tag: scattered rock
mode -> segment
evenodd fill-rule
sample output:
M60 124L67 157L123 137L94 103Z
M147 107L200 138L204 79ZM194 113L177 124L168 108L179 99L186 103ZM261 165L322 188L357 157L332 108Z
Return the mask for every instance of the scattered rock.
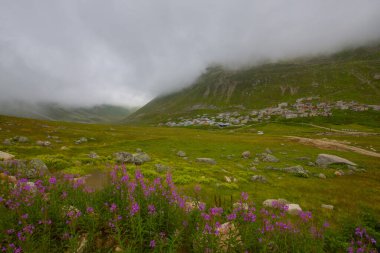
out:
M287 213L291 215L298 215L301 211L302 213L302 210L300 206L298 205L300 204L286 204L287 209Z
M89 158L96 159L100 157L94 152L90 152L88 155Z
M298 176L307 178L308 177L308 173L302 166L298 165L297 166L293 166L284 168L281 170L284 171L288 173L292 173L297 175Z
M206 204L204 202L194 201L187 201L189 202L185 202L185 208L187 211L191 211L197 208L197 209L201 209L205 208Z
M325 174L321 173L320 174L319 172L318 177L322 179L326 179L326 178Z
M45 147L51 146L51 142L49 141L42 141L40 140L35 143L40 146Z
M306 164L311 167L315 167L317 165L313 162L310 161Z
M255 175L251 177L251 179L253 182L257 182L266 183L267 181L266 177L261 175Z
M335 155L325 154L319 154L316 160L316 164L321 167L325 168L331 164L344 164L353 166L357 166L358 165L348 160Z
M3 144L4 145L8 145L6 146L11 145L12 145L12 140L10 139L4 139Z
M62 146L60 149L63 151L69 150L70 149L66 146Z
M116 162L121 163L132 163L133 161L133 155L131 153L127 152L118 152L114 154L115 156L115 158Z
M345 173L341 170L338 170L333 173L337 176L343 176L344 174Z
M38 159L32 159L28 164L28 165L23 174L24 175L28 178L35 178L46 175L49 175L50 173L47 166L46 165L42 160Z
M88 235L86 234L82 234L84 235L81 235L79 239L79 243L78 247L75 251L75 253L82 253L84 252L88 242L88 238L87 240Z
M374 74L373 78L376 80L380 80L380 73L375 73L377 74Z
M265 151L267 154L271 154L274 153L270 150L272 149L266 148Z
M224 177L226 182L231 183L231 181L232 181L230 177L226 176Z
M123 249L121 247L117 246L116 246L114 250L116 252L123 252Z
M139 153L133 154L133 161L136 165L140 165L146 162L152 161L151 160L151 159L149 155L143 152L141 152Z
M13 136L13 141L15 141L21 143L25 143L29 141L29 139L27 137L23 136L15 136L14 138Z
M245 151L242 153L242 157L245 159L248 159L251 155L250 151Z
M137 148L136 151L138 153L142 152L142 149L141 148Z
M334 206L332 205L323 204L322 203L321 208L331 210L335 209L334 208Z
M257 171L257 168L254 166L253 166L249 168L250 169L248 170Z
M248 210L249 208L249 207L247 203L237 202L235 203L233 203L233 208L235 209L244 210Z
M183 151L178 151L177 154L177 156L182 157L186 157L186 153Z
M287 200L283 199L268 199L264 201L263 204L264 207L278 207L280 205L286 205L290 203Z
M86 137L82 137L74 142L76 143L74 144L79 144L83 143L88 142L88 139Z
M170 167L165 165L159 164L155 164L156 171L160 173L165 172L171 169L170 168Z
M0 151L0 161L5 161L14 159L15 156L11 154L4 152Z
M279 162L279 159L274 156L270 154L264 153L262 159L263 162L275 162L273 163Z
M217 164L216 163L216 161L214 159L210 158L196 158L196 161L201 163L205 163L213 165Z

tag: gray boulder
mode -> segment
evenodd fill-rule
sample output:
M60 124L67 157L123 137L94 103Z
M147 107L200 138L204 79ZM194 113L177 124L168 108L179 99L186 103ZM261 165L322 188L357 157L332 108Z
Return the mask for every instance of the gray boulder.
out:
M94 152L90 152L88 155L89 158L96 159L100 157Z
M331 210L335 209L334 208L334 206L332 205L323 204L322 203L321 208Z
M262 161L265 162L275 162L273 163L279 162L279 159L275 157L276 156L270 154L264 153L262 157Z
M251 179L253 182L257 182L266 183L267 181L266 177L261 175L255 175L251 177Z
M196 158L196 161L201 163L205 163L213 165L217 164L216 163L216 161L214 159L210 158Z
M51 142L49 141L40 141L40 140L35 143L40 146L45 147L51 146Z
M289 202L285 199L268 199L264 201L263 204L264 207L278 207L279 205L283 206L289 204Z
M346 159L335 155L325 154L319 154L316 160L316 164L321 167L325 168L332 164L344 164L353 166L357 166L358 165Z
M319 172L318 177L322 179L326 179L326 178L325 174L321 173L320 174Z
M13 136L13 141L15 141L21 143L25 143L29 141L29 139L27 137L23 136L15 136L14 138Z
M247 159L251 156L251 155L250 151L244 151L242 154L242 158Z
M8 145L6 146L11 145L13 144L11 139L4 139L3 144L4 145Z
M168 171L170 168L170 167L165 165L159 164L155 164L156 171L160 173Z
M151 161L151 159L149 155L144 152L140 152L140 153L133 154L134 163L138 163L140 164Z
M308 177L308 173L302 166L299 165L295 166L287 167L280 170L287 172L288 173L296 174L297 176L304 177Z
M177 154L177 156L182 157L186 157L186 153L183 151L178 151Z
M4 152L0 151L0 161L5 161L14 159L15 156L11 154Z
M76 143L74 144L79 144L83 143L88 142L88 139L86 137L82 137L74 142Z
M118 152L114 154L115 156L115 158L116 162L121 163L132 163L134 159L132 154L128 152Z
M36 178L40 176L49 175L50 173L47 166L46 165L42 160L38 159L32 159L28 164L23 174L28 178Z

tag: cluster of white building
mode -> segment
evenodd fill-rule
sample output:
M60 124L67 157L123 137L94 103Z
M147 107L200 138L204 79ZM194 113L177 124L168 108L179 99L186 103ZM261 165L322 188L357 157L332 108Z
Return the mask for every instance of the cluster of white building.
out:
M365 111L371 109L379 111L380 109L380 105L368 105L355 102L350 102L338 101L334 103L323 102L319 102L319 97L309 97L307 98L298 98L294 104L289 104L285 102L279 104L275 107L264 108L264 109L241 112L224 112L213 115L206 114L198 115L194 118L187 118L181 117L174 121L169 121L165 123L160 123L161 126L164 125L172 127L181 126L219 126L221 127L245 125L249 123L266 121L274 117L280 117L288 119L296 118L300 117L331 116L333 109L359 111Z

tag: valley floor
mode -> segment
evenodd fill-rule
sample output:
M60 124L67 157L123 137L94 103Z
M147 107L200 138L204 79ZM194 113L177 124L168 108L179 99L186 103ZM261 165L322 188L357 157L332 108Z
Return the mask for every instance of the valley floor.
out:
M302 124L284 123L264 123L235 129L197 128L178 128L114 125L98 125L43 121L0 116L0 151L14 155L16 159L26 160L39 159L44 162L52 173L60 172L84 175L107 170L116 165L115 152L135 152L141 150L150 156L151 160L138 166L147 178L164 177L168 170L172 173L174 182L183 193L192 196L194 185L200 185L203 189L201 198L207 203L213 204L218 199L225 203L238 199L241 192L248 192L259 206L264 200L281 198L300 205L302 209L311 211L318 217L330 219L333 229L340 230L347 224L361 224L367 222L365 217L371 216L372 227L380 222L380 129L366 129L361 125L335 126L337 130L331 130L331 125L318 126ZM324 169L315 163L319 154L337 155L358 165L354 168L337 164ZM290 173L286 168L301 166L303 173ZM216 163L198 162L196 158L212 158ZM26 142L18 142L16 136L28 137ZM333 205L333 211L322 208L322 204ZM136 171L136 165L127 164L127 170ZM345 128L359 131L338 131ZM276 160L266 159L268 154ZM245 153L245 158L241 156L246 150L251 154ZM183 151L184 155L179 156L178 151ZM47 145L40 144L49 141ZM362 132L372 133L367 135Z

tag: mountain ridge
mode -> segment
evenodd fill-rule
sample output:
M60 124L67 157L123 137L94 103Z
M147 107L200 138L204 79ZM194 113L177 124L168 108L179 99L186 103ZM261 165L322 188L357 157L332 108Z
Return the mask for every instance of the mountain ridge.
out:
M229 109L237 108L258 109L275 105L282 102L292 102L301 97L319 96L322 101L336 101L341 100L372 104L377 104L380 96L380 45L376 45L345 50L328 56L322 56L310 58L301 58L234 70L229 70L220 66L211 66L190 86L178 91L165 95L157 97L138 110L127 117L125 122L138 123L151 123L195 113L206 112L218 112Z

